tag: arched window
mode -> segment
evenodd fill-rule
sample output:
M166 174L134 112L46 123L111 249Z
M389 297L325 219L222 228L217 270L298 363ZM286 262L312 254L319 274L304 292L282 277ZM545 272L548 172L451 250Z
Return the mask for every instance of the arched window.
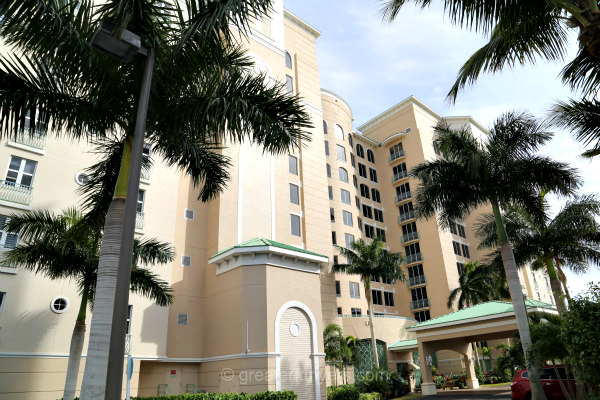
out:
M343 130L341 126L337 124L335 124L334 129L336 138L342 140L344 140L344 134Z
M358 143L357 142L356 148L356 152L357 156L364 159L364 149L362 145Z
M339 169L339 176L340 180L344 182L348 182L348 173L346 169L341 167Z
M285 64L287 68L292 69L292 58L290 54L286 51L285 54Z
M326 134L328 133L327 126L327 124L325 120L323 120L323 133Z
M349 132L348 136L348 140L350 147L353 147L353 141L352 136Z
M375 163L375 159L373 151L370 149L368 149L367 152L367 158L369 162L374 163Z

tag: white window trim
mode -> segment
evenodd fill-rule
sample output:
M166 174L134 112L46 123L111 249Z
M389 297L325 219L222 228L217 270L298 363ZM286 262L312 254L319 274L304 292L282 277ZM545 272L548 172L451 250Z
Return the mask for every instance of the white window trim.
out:
M69 308L70 306L70 302L68 298L64 296L58 296L54 298L53 298L50 303L50 307L51 311L57 314L62 314L66 312ZM58 310L53 307L55 301L59 299L64 299L66 303L66 305L64 309L62 310Z

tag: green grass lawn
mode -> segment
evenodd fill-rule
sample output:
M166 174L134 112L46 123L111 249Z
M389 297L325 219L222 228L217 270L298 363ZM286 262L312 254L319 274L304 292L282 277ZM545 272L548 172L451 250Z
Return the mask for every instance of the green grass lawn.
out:
M504 383L486 384L480 385L480 387L486 387L503 386L510 386L510 382L504 382Z
M420 398L423 396L420 394L410 394L406 395L392 400L408 400Z

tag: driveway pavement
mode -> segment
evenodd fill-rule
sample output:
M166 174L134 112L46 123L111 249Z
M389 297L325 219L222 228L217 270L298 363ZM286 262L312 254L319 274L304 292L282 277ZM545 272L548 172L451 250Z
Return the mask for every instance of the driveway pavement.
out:
M427 400L458 400L462 399L473 400L507 400L511 399L511 394L510 385L505 386L485 387L475 390L468 389L440 390L438 388L438 394L434 396L427 396L422 399Z

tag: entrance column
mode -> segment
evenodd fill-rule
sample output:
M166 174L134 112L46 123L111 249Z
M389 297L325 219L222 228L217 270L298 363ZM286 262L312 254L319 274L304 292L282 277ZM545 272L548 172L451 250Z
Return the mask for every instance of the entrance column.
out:
M421 382L422 393L424 396L435 395L437 392L435 384L432 377L431 366L427 364L427 357L430 353L429 345L418 340L418 346L419 354L422 377L422 384Z
M465 363L467 376L466 378L467 388L472 389L479 389L479 383L475 372L473 360L471 355L472 353L471 349L465 354L463 355L464 363Z

